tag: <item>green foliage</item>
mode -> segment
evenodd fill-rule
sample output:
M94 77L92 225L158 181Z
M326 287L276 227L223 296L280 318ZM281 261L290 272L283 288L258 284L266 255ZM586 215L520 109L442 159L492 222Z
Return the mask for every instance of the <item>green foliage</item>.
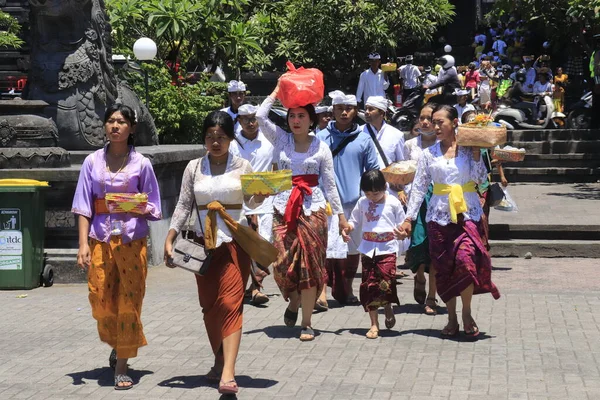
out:
M277 45L274 51L274 56L288 59L301 64L312 64L328 71L338 70L348 72L356 70L358 64L370 51L382 49L392 53L399 47L414 44L424 44L432 40L437 28L442 25L449 23L454 15L453 6L446 0L421 0L417 1L393 0L355 0L325 0L317 1L295 0L281 1L284 12L271 22L280 29L272 29Z
M130 55L133 44L139 37L145 36L155 40L159 50L158 58L170 61L174 65L178 56L186 62L194 65L213 62L223 63L239 75L241 66L247 64L256 68L255 62L262 62L259 58L249 57L250 54L259 54L263 52L254 24L248 23L248 0L107 0L106 4L112 26L115 45L114 52Z
M21 48L24 43L24 41L18 36L21 28L18 22L15 18L8 14L0 10L0 48L12 48L16 49Z
M203 120L209 112L222 108L227 101L227 85L224 83L208 81L208 76L204 76L197 84L180 86L172 85L169 73L166 67L153 64L145 64L141 67L147 71L149 75L150 112L154 118L159 135L162 144L198 143L202 128ZM131 83L135 91L141 99L146 98L142 74L132 73L127 76L127 80Z
M521 15L523 19L529 23L530 28L544 33L553 45L554 50L561 51L569 47L569 43L573 40L578 41L585 46L585 39L582 33L584 29L593 29L600 24L600 0L521 0L517 2L513 0L498 0L488 18L499 17L513 13Z

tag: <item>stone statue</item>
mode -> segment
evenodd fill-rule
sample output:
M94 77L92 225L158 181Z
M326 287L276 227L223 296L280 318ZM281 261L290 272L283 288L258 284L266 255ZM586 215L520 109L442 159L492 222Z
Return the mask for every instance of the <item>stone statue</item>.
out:
M59 136L58 145L68 150L93 149L101 147L104 142L103 118L106 108L116 102L121 102L130 106L136 110L138 121L135 137L136 145L154 145L159 143L153 120L146 107L129 87L118 82L113 70L110 37L111 28L108 22L103 0L30 0L31 38L31 67L24 95L26 99L42 100L50 104L43 112L57 123Z

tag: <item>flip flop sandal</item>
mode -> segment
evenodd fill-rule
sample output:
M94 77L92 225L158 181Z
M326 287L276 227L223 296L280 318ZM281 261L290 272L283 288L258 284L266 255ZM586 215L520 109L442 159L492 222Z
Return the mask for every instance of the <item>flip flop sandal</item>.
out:
M385 325L388 330L393 328L394 327L396 323L396 319L394 315L393 317L389 319L386 316L385 321Z
M442 338L447 338L454 337L458 336L460 328L460 327L458 324L454 330L452 330L447 327L443 328L440 335L441 335Z
M117 360L117 353L115 349L113 349L110 354L109 359L109 364L110 368L114 370L116 368Z
M310 327L305 327L303 328L302 328L299 340L305 342L307 341L311 341L314 340L315 336L314 330ZM303 336L308 336L307 338L303 338Z
M371 329L367 332L366 337L366 338L371 339L376 339L380 336L378 335L379 331L374 329L373 329Z
M115 384L114 389L117 390L128 390L132 388L133 388L134 384L132 378L125 374L120 374L115 376ZM132 383L129 385L123 386L119 386L120 383Z
M426 282L422 282L418 281L417 277L415 275L414 282L414 289L413 293L415 301L419 304L424 304L426 299L427 293L426 295L425 286Z
M254 305L261 305L266 303L270 301L269 297L259 291L257 291L252 297L250 303Z
M222 380L221 379L219 385L218 389L218 393L221 394L228 395L237 394L239 390L239 388L234 378L231 380L226 382Z
M329 307L328 308L328 303L325 301L317 300L314 307L314 310L317 311L321 312L328 311Z
M433 316L437 315L437 299L427 298L426 301L424 309L424 313L427 315Z
M478 335L479 337L480 332L478 327L475 322L473 322L465 326L465 328L464 333L466 337L472 339L476 339Z
M284 313L284 322L286 326L290 327L294 327L297 321L298 317L298 312L293 312L287 308L286 309Z

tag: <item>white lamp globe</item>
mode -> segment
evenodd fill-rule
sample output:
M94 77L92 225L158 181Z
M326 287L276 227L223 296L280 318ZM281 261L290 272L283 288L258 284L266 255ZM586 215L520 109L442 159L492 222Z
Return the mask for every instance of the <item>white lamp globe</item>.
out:
M141 61L145 61L154 59L157 53L157 47L155 42L151 39L143 37L139 39L134 43L133 50L134 54L137 59Z
M547 41L543 43L543 47L544 49L548 49L550 47L550 43Z
M452 50L452 46L450 45L446 45L444 46L444 50L446 53L450 53Z

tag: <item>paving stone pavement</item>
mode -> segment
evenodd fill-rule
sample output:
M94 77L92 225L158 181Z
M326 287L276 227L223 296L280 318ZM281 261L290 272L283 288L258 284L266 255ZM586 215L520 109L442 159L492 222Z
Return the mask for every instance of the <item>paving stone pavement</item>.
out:
M405 277L399 288L400 306L395 308L398 323L392 331L383 331L380 340L367 340L368 316L360 307L335 307L314 317L313 324L320 333L313 342L302 343L298 340L299 328L291 329L283 326L282 316L285 306L272 279L267 277L265 291L273 298L266 308L246 306L242 342L237 367L240 399L335 399L494 400L498 399L559 400L600 399L600 297L597 259L494 259L494 279L503 296L495 302L490 295L475 296L473 303L474 316L484 334L478 342L440 339L439 330L445 325L446 315L431 317L422 314L412 298L412 281ZM130 363L133 379L139 382L131 391L114 392L111 371L106 364L110 349L98 340L95 323L91 316L86 284L62 285L30 291L0 291L0 399L219 399L216 389L202 378L212 364L211 350L204 329L193 277L184 271L157 267L150 270L143 316L148 343Z

